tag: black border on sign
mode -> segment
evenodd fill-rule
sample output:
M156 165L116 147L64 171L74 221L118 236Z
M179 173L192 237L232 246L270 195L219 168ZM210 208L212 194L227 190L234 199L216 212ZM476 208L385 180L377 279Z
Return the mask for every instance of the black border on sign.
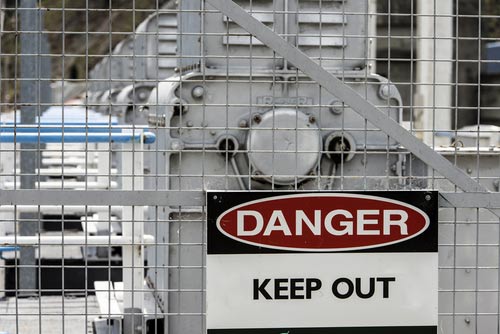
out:
M362 250L330 252L334 253L380 253L395 252L399 253L412 252L438 252L438 191L369 191L361 192L357 191L341 192L247 192L232 192L207 191L206 195L207 211L207 254L242 254L287 253L328 253L319 251L315 252L306 252L294 250L280 250L249 245L230 238L221 233L216 226L217 219L222 213L231 208L244 203L260 199L286 195L315 194L335 193L368 195L400 201L414 206L422 210L429 216L430 224L426 231L411 239L395 244ZM426 199L427 194L431 196L430 200Z
M207 334L404 334L437 334L437 326L399 326L397 327L345 327L323 328L278 328L268 329L264 328L260 329L208 329Z

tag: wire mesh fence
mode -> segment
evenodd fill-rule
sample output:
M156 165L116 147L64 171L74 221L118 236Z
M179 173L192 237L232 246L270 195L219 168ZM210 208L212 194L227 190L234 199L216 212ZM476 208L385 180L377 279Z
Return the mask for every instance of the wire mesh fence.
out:
M500 84L500 6L491 0L435 0L246 0L112 1L18 0L1 2L0 139L0 333L203 333L207 331L207 220L206 191L218 191L310 193L314 192L439 191L439 306L436 312L439 333L500 333L500 226L500 103L498 91Z

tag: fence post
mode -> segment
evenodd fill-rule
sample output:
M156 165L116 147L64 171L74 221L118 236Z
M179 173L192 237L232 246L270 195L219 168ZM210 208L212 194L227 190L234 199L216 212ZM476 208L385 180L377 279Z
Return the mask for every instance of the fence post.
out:
M141 206L124 206L122 217L122 234L125 240L130 240L131 244L122 247L122 252L124 295L123 301L124 321L124 334L136 334L141 326L143 327L142 320L144 288L144 232L143 228L144 218L144 208ZM122 158L122 190L136 191L143 190L144 186L143 175L143 165L144 147L142 140L139 144L134 142L124 146L121 154ZM138 319L142 319L140 323L137 323Z
M37 104L40 100L38 93L37 79L39 59L36 55L39 51L39 34L35 33L39 27L38 20L40 19L37 7L37 0L21 0L21 9L19 11L21 31L20 35L21 53L20 59L21 65L20 75L23 80L20 83L20 101L22 105L20 109L20 121L23 125L35 123L37 114ZM35 294L37 273L35 266L35 248L31 246L21 248L20 253L19 266L19 289L21 295L30 295ZM34 189L36 178L35 174L37 163L37 155L36 151L38 144L24 143L20 145L21 149L20 155L21 189ZM37 229L38 213L20 213L19 234L22 236L35 236Z

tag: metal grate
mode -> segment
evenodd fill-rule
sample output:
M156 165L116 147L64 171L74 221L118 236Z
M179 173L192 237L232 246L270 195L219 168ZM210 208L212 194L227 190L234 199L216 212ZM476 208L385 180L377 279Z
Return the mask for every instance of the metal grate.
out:
M19 0L1 2L0 120L0 333L100 333L206 333L206 191L278 192L439 190L439 334L500 333L500 100L498 92L500 85L500 7L492 0L245 0L111 1Z

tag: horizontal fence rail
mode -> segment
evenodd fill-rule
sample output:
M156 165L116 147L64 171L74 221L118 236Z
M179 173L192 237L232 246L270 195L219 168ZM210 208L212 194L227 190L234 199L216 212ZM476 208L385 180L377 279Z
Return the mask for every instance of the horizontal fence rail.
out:
M63 333L81 334L280 333L381 333L500 334L500 41L500 7L493 1L469 0L342 0L192 0L98 1L0 0L0 334Z

